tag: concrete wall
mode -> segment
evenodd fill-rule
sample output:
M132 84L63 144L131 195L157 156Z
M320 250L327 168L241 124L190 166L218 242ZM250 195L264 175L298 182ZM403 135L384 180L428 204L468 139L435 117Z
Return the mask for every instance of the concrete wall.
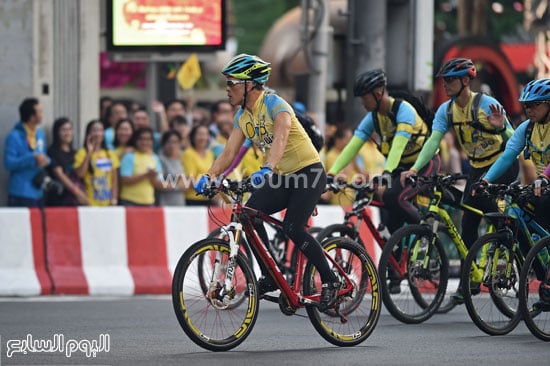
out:
M6 198L7 174L3 167L3 149L5 137L18 118L18 107L22 99L28 96L34 95L34 64L32 48L34 24L33 11L33 0L5 0L0 3L0 43L0 72L1 76L0 81L0 147L0 157L2 164L0 171L0 205L5 204Z
M39 98L44 112L43 128L47 133L50 142L50 132L54 119L65 115L74 121L76 129L75 144L80 145L82 138L82 132L87 121L98 117L99 85L100 19L100 0L2 0L0 4L0 59L0 144L0 158L2 162L0 170L0 206L5 205L7 197L6 189L8 174L3 165L3 150L5 138L19 118L18 107L23 99L31 96Z

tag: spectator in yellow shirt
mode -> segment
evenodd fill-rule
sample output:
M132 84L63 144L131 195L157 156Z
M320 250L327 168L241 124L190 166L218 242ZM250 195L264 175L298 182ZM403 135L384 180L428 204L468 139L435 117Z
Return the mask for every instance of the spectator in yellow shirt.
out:
M74 167L76 173L79 178L83 179L90 205L95 206L102 206L117 205L118 201L118 177L117 170L119 166L119 160L114 152L106 148L104 136L104 128L102 122L98 120L92 120L86 125L86 130L84 147L78 150L75 156Z
M209 149L209 144L210 134L207 126L203 125L197 125L190 131L190 141L191 145L182 153L182 163L186 174L190 179L187 180L197 181L203 175L207 173L214 160L214 155L211 149ZM189 205L207 205L211 202L208 198L196 194L192 184L191 184L185 192L186 204Z
M161 163L159 157L153 152L154 138L153 129L146 127L135 131L132 137L131 144L135 150L124 155L121 162L120 171L121 181L120 204L126 206L153 206L155 203L155 188L162 189L162 184L160 178L162 171Z

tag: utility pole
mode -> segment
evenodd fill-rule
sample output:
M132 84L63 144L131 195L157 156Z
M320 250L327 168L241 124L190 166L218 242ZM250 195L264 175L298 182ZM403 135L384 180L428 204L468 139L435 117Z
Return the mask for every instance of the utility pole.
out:
M313 32L314 36L311 45L311 50L304 49L311 71L308 80L308 110L315 115L320 130L324 131L326 120L326 98L328 57L329 47L328 43L330 30L329 27L329 13L328 0L316 0L313 11L313 24L319 24L318 29L307 29L306 32ZM306 17L309 16L309 7L302 7ZM310 4L310 1L305 2Z
M376 1L354 0L348 0L348 32L346 52L346 124L352 127L356 126L365 113L364 108L358 103L353 94L353 86L357 75L365 71L376 68L385 68L386 48L386 30L387 0Z

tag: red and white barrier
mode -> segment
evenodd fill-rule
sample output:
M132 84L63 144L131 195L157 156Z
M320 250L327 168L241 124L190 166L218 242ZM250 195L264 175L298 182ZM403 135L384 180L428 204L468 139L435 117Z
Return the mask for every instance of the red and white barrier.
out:
M40 211L25 209L0 209L0 296L28 296L46 294L51 293L51 282L46 271L45 263L42 221Z
M41 212L35 209L0 209L0 296L26 296L44 294L120 295L149 294L170 294L172 274L182 253L193 243L204 238L221 223L229 222L230 208L215 208L210 215L206 207L180 207L152 208L116 207L103 208L81 207L77 208L48 208L44 210L44 227ZM333 206L319 206L319 215L313 218L313 225L322 227L343 221L343 209ZM367 248L376 261L380 250L372 244L372 240L367 239ZM373 221L378 222L377 210L371 210ZM365 238L371 235L364 231Z

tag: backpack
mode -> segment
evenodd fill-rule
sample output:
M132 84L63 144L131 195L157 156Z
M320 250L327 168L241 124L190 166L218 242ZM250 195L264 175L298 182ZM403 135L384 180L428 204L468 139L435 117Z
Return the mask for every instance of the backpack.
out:
M396 125L396 116L401 104L404 100L411 104L416 111L419 116L424 122L427 126L430 133L433 120L435 115L433 111L426 106L421 99L408 91L397 90L389 93L394 99L394 104L393 102L392 108L388 116L393 124ZM378 133L380 133L379 129L378 118L377 113L373 113L374 126Z
M390 95L395 99L392 109L392 114L390 114L390 117L395 124L396 115L402 101L404 100L411 104L416 111L419 116L424 122L427 126L430 132L431 132L432 125L435 114L433 110L427 107L421 98L407 91L401 90L391 91Z
M293 110L298 120L306 132L315 148L318 151L320 151L324 145L324 138L323 134L312 119L308 116L295 110Z

